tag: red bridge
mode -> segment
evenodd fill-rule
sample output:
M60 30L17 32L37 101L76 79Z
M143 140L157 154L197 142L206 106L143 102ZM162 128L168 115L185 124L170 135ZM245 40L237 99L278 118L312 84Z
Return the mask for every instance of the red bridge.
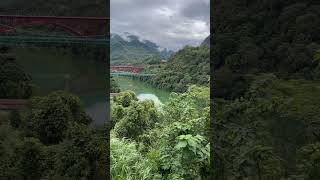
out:
M139 73L145 69L142 67L126 66L111 66L111 70L114 71L124 71L136 73Z
M41 24L44 25L51 25L63 28L64 30L73 34L77 36L95 36L106 35L108 27L109 18L103 17L67 17L45 16L28 16L6 15L0 15L0 32L6 32L11 31L19 27L35 25Z
M0 99L0 111L3 110L16 110L25 108L28 104L28 100L26 99Z

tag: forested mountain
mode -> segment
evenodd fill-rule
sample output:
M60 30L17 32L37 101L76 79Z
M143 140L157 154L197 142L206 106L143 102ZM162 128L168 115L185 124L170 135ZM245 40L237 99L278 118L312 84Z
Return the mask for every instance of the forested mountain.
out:
M234 90L240 92L239 90L249 86L244 80L246 74L250 74L258 72L265 72L274 73L283 78L298 78L315 79L314 72L318 64L313 58L315 53L320 47L320 18L319 3L315 1L309 0L282 1L278 0L272 1L259 1L247 3L232 0L215 2L214 10L214 24L212 27L214 28L213 47L213 56L217 79L220 85L234 82L238 84L236 88L234 85ZM237 96L239 95L223 94L219 93L229 91L227 89L218 91L219 96ZM224 79L224 76L232 76L232 81ZM242 78L241 82L237 81Z
M261 0L255 1L224 0L226 1L215 1L213 7L213 27L212 57L215 68L213 83L213 90L216 102L212 134L213 138L212 145L213 162L214 166L212 172L215 179L238 179L271 177L277 179L303 179L308 180L319 179L319 155L320 149L319 132L320 128L318 110L320 106L317 99L320 85L319 78L319 60L317 52L320 48L320 20L319 1L307 0L291 0L285 1L279 0L265 1Z
M158 45L150 41L146 40L141 40L138 36L127 34L124 35L114 34L115 33L111 34L110 44L111 50L111 64L141 64L145 63L145 59L148 58L153 57L157 57L159 63L161 59L167 59L172 53L173 55L173 51L165 49L160 48Z
M204 46L194 47L186 46L186 47L174 54L164 66L164 67L160 68L157 74L147 81L158 88L162 88L177 92L185 92L188 86L192 84L204 85L208 85L210 70L210 49L208 46Z

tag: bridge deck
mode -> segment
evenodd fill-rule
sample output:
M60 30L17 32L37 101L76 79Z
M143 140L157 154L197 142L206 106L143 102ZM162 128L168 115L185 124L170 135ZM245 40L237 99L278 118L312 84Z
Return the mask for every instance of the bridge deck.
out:
M0 110L13 110L24 109L27 105L28 104L28 100L24 99L0 99Z
M153 76L156 74L152 74L138 73L124 72L111 72L110 74L114 76L129 76L144 77Z

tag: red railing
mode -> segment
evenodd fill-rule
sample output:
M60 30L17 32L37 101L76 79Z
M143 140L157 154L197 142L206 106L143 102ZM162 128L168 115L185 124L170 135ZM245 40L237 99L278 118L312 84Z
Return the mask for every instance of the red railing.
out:
M11 110L22 109L26 107L27 106L29 101L26 99L0 99L0 110Z
M126 66L111 66L111 70L116 71L126 71L130 72L139 73L143 71L145 69L142 67Z

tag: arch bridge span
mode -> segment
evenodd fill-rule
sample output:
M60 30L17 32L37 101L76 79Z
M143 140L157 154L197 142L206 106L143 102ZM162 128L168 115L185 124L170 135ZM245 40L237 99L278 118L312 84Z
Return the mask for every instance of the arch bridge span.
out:
M108 28L110 18L104 17L75 17L53 16L30 16L8 15L0 15L0 32L8 32L16 29L20 27L27 26L42 24L43 25L51 25L63 28L67 32L69 32L76 36L99 36L106 35Z

